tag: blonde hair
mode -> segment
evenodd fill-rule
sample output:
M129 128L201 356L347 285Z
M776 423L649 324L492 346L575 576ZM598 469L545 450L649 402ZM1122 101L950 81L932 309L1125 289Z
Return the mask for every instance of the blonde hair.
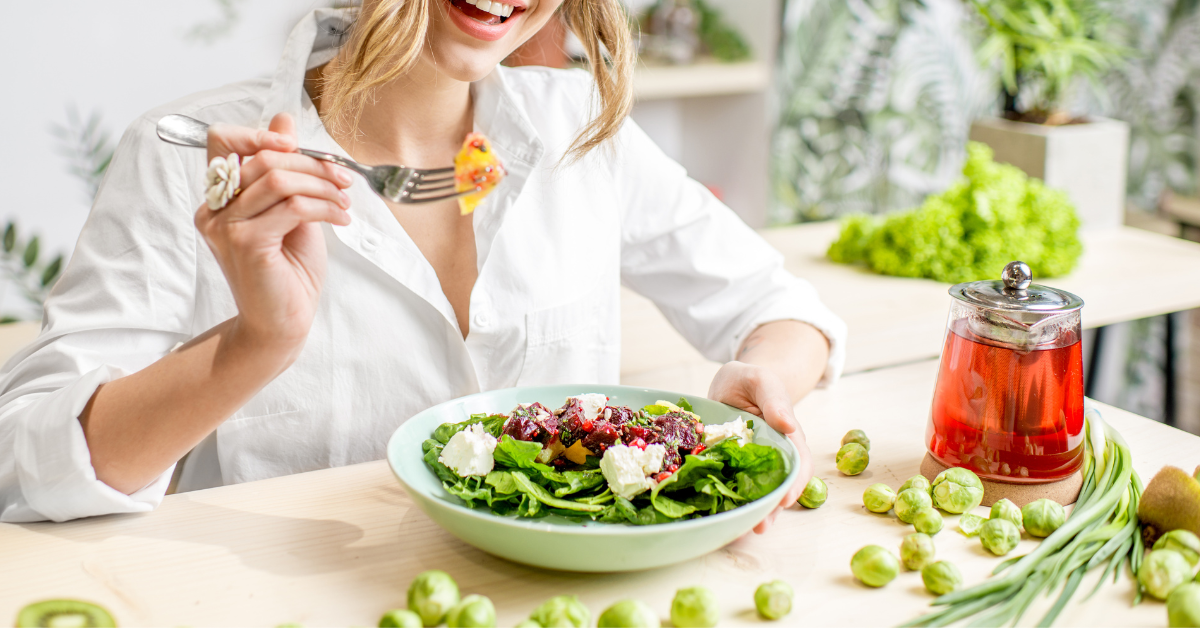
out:
M336 61L327 65L322 79L321 94L323 119L335 136L353 134L364 108L371 100L375 90L409 71L417 62L427 38L431 3L438 0L380 0L364 4ZM565 157L570 161L576 161L614 136L631 109L633 100L632 83L635 56L627 17L621 0L564 0L558 15L583 44L589 68L595 79L600 108L573 142Z

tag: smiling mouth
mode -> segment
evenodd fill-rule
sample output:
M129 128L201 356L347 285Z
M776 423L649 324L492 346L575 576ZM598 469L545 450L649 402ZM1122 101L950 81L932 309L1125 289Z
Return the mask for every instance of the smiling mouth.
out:
M450 4L468 17L487 25L496 25L505 23L509 18L520 13L525 10L514 5L488 0L450 0Z

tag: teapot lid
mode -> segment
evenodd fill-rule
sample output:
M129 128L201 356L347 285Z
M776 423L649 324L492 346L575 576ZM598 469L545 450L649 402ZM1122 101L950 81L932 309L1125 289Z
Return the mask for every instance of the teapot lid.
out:
M1003 271L1001 280L986 280L956 284L950 288L949 293L957 299L969 304L985 308L1009 311L1024 311L1050 314L1067 312L1079 309L1085 304L1081 298L1069 292L1037 284L1032 284L1032 274L1028 265L1020 261L1014 261L1006 265Z

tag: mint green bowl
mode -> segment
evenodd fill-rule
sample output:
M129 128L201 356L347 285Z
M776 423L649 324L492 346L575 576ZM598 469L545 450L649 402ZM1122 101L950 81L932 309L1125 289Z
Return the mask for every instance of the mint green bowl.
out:
M765 497L725 513L673 523L644 526L577 521L555 516L533 519L498 516L486 510L467 508L462 501L444 491L440 482L423 462L421 444L439 424L467 420L472 413L507 413L519 403L540 402L552 409L561 407L567 397L585 393L603 393L610 397L610 404L637 408L662 400L674 401L685 395L705 424L722 423L741 416L748 420L755 417L727 405L702 398L663 391L622 386L584 385L560 385L504 389L476 394L449 401L415 415L398 428L389 441L387 451L388 464L407 493L428 516L459 539L486 552L519 563L549 569L582 572L618 572L649 569L686 561L717 550L749 531L777 506L798 472L797 453L791 441L758 419L754 422L755 442L772 445L783 452L789 473L783 484Z

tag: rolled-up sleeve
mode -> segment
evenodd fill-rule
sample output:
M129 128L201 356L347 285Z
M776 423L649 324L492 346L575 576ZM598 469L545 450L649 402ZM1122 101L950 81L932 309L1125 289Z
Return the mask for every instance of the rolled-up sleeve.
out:
M844 361L846 325L821 302L813 286L784 270L782 256L698 182L688 177L684 168L669 158L629 119L618 136L613 169L624 211L622 230L622 283L653 301L670 323L707 358L720 362L732 360L745 337L761 324L781 320L797 320L811 325L822 332L830 343L830 355L820 385L829 385L839 377Z
M160 503L170 479L171 469L137 492L127 496L97 479L79 416L98 386L139 370L164 356L178 343L189 338L195 290L196 240L191 218L191 200L178 153L155 138L150 114L136 121L123 136L70 262L45 305L42 330L37 340L12 358L0 374L0 522L61 521L94 515L149 511Z

